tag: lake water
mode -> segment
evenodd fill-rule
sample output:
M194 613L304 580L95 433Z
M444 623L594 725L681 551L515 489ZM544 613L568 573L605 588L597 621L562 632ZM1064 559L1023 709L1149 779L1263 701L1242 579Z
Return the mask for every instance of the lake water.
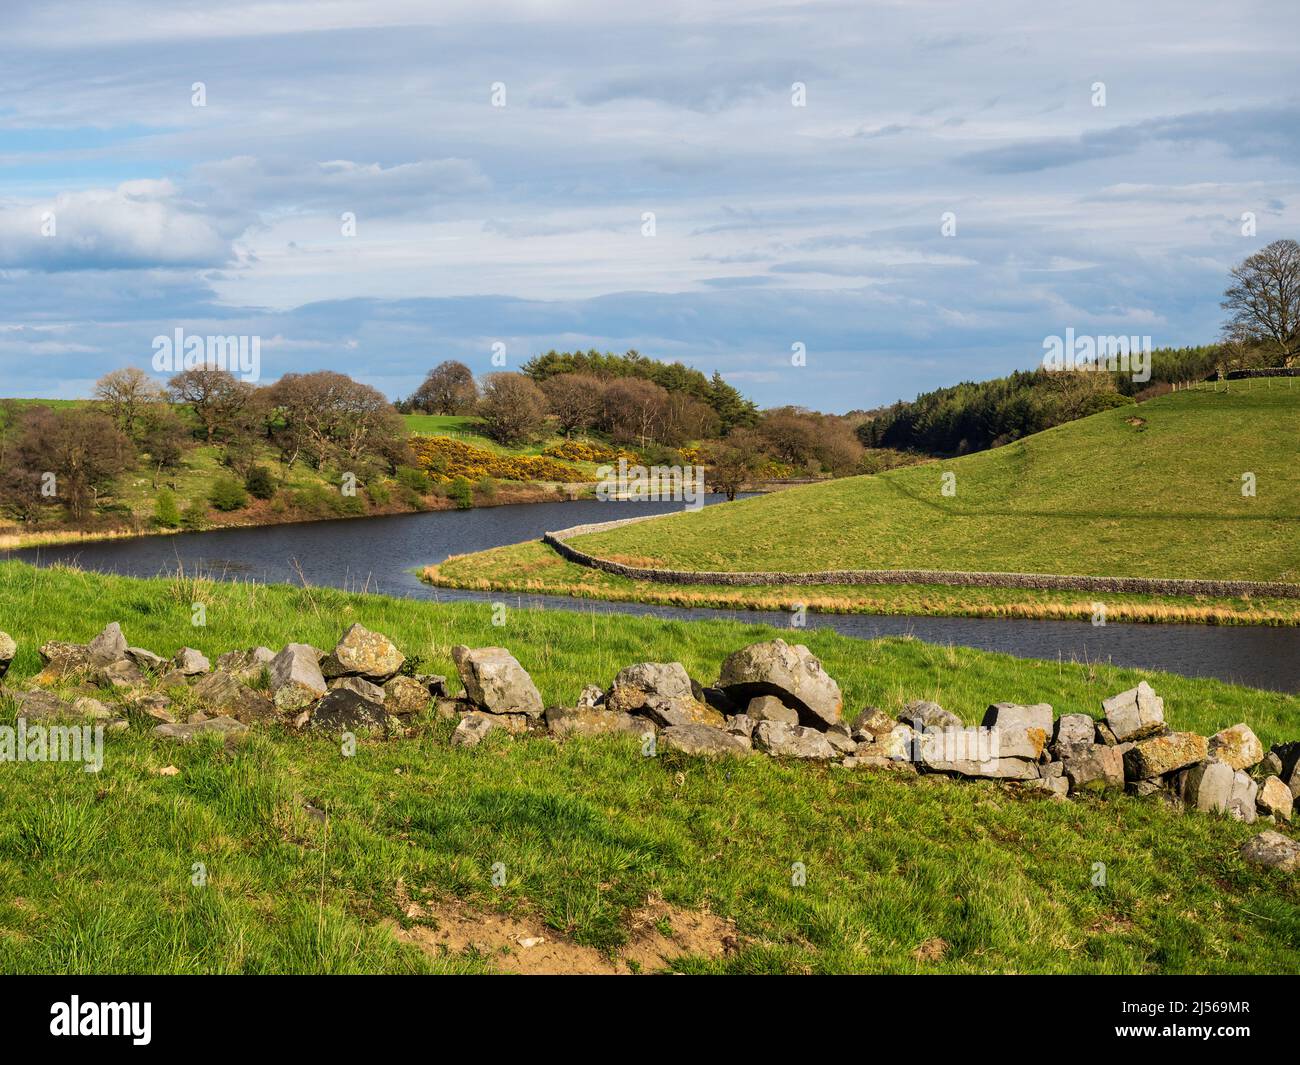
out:
M90 570L145 577L175 572L178 567L223 578L333 586L353 591L438 600L490 599L585 612L618 612L678 619L727 618L789 627L790 615L780 612L690 609L536 596L508 596L433 588L419 581L414 570L453 555L539 538L543 531L614 518L681 509L676 503L609 503L588 500L212 531L9 552L8 556L36 563L71 562ZM1300 691L1300 628L1226 626L1109 624L1102 627L1067 621L818 614L809 612L806 627L828 627L855 637L909 634L923 640L1039 658L1086 661L1164 670L1191 676L1207 676L1287 692Z

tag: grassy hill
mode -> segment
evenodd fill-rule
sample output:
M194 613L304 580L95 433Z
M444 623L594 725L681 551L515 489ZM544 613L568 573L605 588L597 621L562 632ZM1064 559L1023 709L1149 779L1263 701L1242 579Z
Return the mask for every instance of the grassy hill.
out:
M762 757L718 766L669 753L645 759L636 741L489 740L475 751L449 747L450 723L423 720L414 739L360 742L354 757L341 757L337 741L266 730L232 753L211 742L178 748L137 729L108 735L100 774L63 764L8 765L0 777L0 970L7 972L408 972L492 970L506 959L476 950L443 954L426 944L430 913L529 919L553 945L576 944L615 954L635 933L633 917L654 899L670 909L670 932L706 912L735 921L736 952L710 959L684 948L672 967L689 972L1294 972L1300 964L1300 880L1244 866L1235 851L1256 829L1212 816L1175 814L1159 803L1121 796L1063 804L990 784L781 764ZM760 626L511 609L498 627L489 603L437 604L308 588L266 587L185 579L144 581L0 563L0 622L22 645L8 682L19 685L40 667L34 647L47 638L85 640L118 619L132 643L168 653L183 641L213 656L231 648L300 640L328 646L352 620L390 635L423 668L451 674L450 646L505 644L533 674L547 703L573 700L586 681L607 684L620 667L648 658L683 661L693 676L711 681L729 651L776 633ZM1204 733L1246 719L1267 744L1300 735L1300 698L1207 681L1099 666L1025 660L903 639L865 642L821 630L800 634L843 686L848 713L926 696L975 722L988 702L1015 699L1097 714L1101 698L1147 678L1164 697L1171 725ZM193 602L207 604L207 627L191 626ZM1091 886L1096 861L1107 865L1106 886ZM807 866L805 886L791 884L793 862ZM194 862L208 871L204 887L191 883ZM503 887L490 882L496 862L507 869ZM329 811L328 830L303 808ZM0 723L13 724L13 710L0 700Z
M639 564L683 569L807 571L856 568L1006 571L1123 576L1191 577L1300 582L1300 390L1257 383L1228 393L1183 392L1065 424L993 451L793 490L575 539L573 545L598 556ZM1242 496L1244 473L1255 474L1257 496ZM944 474L954 475L955 495L942 495Z

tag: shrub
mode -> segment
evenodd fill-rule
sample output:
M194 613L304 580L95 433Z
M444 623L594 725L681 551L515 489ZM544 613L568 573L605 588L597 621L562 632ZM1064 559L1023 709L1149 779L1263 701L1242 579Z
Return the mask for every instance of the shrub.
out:
M501 480L520 481L544 480L559 481L589 481L593 479L576 468L542 456L513 456L499 454L456 439L444 437L423 437L411 440L410 445L420 464L437 483L445 483L461 476L471 482L490 476Z
M395 479L399 485L417 493L427 493L431 490L432 486L429 476L422 470L407 466L400 466L396 472Z
M253 466L249 471L244 483L246 490L255 498L261 500L268 500L273 497L276 491L274 480L269 470L261 466Z
M448 496L456 505L458 509L470 509L473 505L472 484L465 476L458 476L451 481L448 492Z
M188 504L181 514L180 519L181 526L185 529L191 531L199 531L205 529L208 524L208 510L202 500L196 499Z
M163 528L177 528L181 523L181 517L174 494L169 488L162 488L156 497L154 523Z
M366 493L371 503L377 506L386 506L391 502L392 494L387 484L381 481L374 481L366 486Z
M242 485L232 477L222 476L215 481L209 493L209 500L213 507L224 512L236 510L246 505L248 501L248 496Z
M475 489L482 498L486 500L493 500L496 496L498 488L498 484L496 480L489 476L485 476L477 482Z

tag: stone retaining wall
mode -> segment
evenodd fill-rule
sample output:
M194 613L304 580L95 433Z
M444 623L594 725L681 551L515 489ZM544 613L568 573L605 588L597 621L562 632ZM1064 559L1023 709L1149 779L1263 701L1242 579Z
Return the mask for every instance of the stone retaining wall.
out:
M680 585L759 586L860 585L922 584L961 587L1009 588L1193 596L1265 596L1281 598L1300 598L1300 584L1231 580L1213 580L922 570L835 570L795 573L760 571L687 571L631 566L598 557L579 550L567 542L570 538L655 519L664 515L649 515L577 526L544 534L542 540L568 560L583 566L634 579Z

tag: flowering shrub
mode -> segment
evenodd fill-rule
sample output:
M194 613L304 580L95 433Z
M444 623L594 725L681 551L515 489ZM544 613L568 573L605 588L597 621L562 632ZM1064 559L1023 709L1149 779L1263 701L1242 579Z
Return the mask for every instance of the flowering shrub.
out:
M597 442L567 440L549 446L543 451L543 455L572 462L581 461L604 463L616 463L620 457L631 463L639 462L639 456L632 451L617 448Z
M431 479L439 483L447 483L461 476L472 483L486 478L515 481L546 481L575 482L593 479L579 470L548 457L502 455L450 437L415 437L410 440L410 446L421 468L426 470Z

